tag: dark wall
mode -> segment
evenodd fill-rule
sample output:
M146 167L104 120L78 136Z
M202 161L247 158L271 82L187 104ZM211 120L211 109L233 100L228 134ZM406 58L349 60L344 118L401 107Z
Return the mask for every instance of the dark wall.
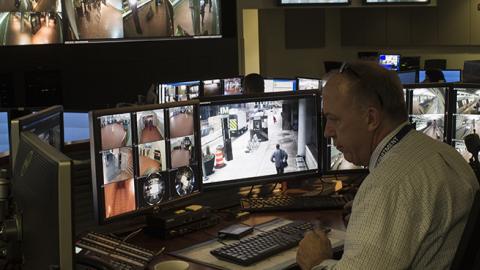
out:
M187 39L125 42L98 43L0 47L0 73L11 77L13 82L13 99L8 101L9 107L30 106L33 101L26 98L39 91L43 94L41 85L47 85L53 89L55 97L63 103L65 109L82 110L115 106L119 102L133 102L137 100L137 95L145 95L151 83L225 77L239 75L237 45L235 0L222 0L222 32L223 38L186 40Z

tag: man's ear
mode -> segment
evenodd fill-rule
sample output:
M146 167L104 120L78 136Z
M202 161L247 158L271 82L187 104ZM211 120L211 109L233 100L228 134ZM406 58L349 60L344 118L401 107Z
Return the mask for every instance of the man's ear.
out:
M379 109L372 106L371 106L367 108L367 127L368 131L373 131L377 129L380 125L382 118L381 111L380 113Z

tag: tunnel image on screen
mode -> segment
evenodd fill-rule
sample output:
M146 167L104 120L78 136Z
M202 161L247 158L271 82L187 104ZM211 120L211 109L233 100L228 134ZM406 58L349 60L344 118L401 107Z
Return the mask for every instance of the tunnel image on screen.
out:
M52 11L52 12L0 12L0 29L2 29L0 36L0 45L29 45L54 44L63 43L62 32L62 17L61 13Z
M104 186L105 206L105 214L106 218L107 218L136 210L135 193L134 180L135 179L131 178L126 180L112 183L108 184Z
M346 170L361 169L365 168L361 166L358 166L350 162L345 159L343 153L338 150L334 145L329 145L330 151L330 171Z
M453 142L455 147L464 157L468 161L471 155L466 149L463 141L465 136L474 133L479 133L480 127L480 89L470 88L456 88L456 109L456 113L453 114Z
M480 114L480 89L456 89L457 91L457 99L456 106L457 114Z
M100 117L101 135L101 145L103 150L107 149L118 148L132 145L131 132L131 117L129 113L123 114L111 115Z
M468 163L469 161L472 156L472 155L466 148L465 144L463 140L455 140L453 141L454 147L462 156Z
M156 110L154 111L145 111L137 113L137 123L138 137L139 143L145 143L157 141L165 139L164 114L164 110Z
M277 175L277 164L271 160L277 144L288 154L287 166L283 168L284 173L318 169L317 143L317 117L314 99L301 98L299 99L241 103L220 105L204 105L200 106L201 131L201 147L203 160L204 180L205 184L262 176Z
M412 111L413 115L410 116L412 123L415 123L416 129L439 141L443 141L444 137L444 129L445 125L444 121L445 107L445 88L440 88L423 88L413 89L412 93L413 95Z

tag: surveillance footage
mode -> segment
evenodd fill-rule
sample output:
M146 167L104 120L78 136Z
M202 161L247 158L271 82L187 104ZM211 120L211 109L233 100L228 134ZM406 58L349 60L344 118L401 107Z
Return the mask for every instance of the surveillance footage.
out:
M242 83L242 79L239 77L237 78L233 78L225 79L223 80L224 90L224 95L239 95L243 93Z
M222 91L221 82L219 79L214 79L216 80L207 80L203 81L203 88L204 96L219 96L223 95Z
M185 106L181 107L177 107L171 108L169 110L170 138L175 138L193 135L194 131L194 125L193 106Z
M164 110L156 110L154 111L145 111L137 113L137 125L138 137L139 143L146 143L155 141L164 140L166 136L165 137L164 118Z
M276 164L281 165L284 173L318 169L317 132L317 117L314 99L301 98L303 99L281 100L257 102L240 102L235 104L215 105L204 105L200 106L201 132L201 142L204 176L204 184L277 174ZM288 164L285 168L280 162L276 163L272 157L278 145L287 155L286 159Z
M220 36L220 0L97 0L66 0L65 8L69 21L68 40L123 39L162 38L204 36Z
M127 180L118 182L111 183L104 186L105 206L105 217L108 218L136 210L135 194L134 179L132 178Z
M191 81L189 82L180 82L176 83L160 84L159 87L160 103L165 103L179 101L183 101L192 99L198 97L199 91L200 81Z
M480 126L480 89L470 88L466 89L460 88L456 89L456 112L453 116L453 123L454 127L453 132L453 138L456 143L460 145L460 141L462 144L464 137L470 134L474 133L478 133ZM459 147L455 146L457 150L462 148L459 145ZM467 151L466 154L470 155Z
M149 177L142 181L141 180L142 192L143 206L150 206L155 205L163 201L167 195L166 189L167 191L165 177L160 174L155 173L150 175Z
M298 78L298 90L319 90L320 88L320 80L316 79Z
M100 118L101 134L101 144L103 150L107 149L118 148L132 145L131 126L131 117L129 113L124 113L126 114L121 114L104 116Z
M437 140L442 141L444 140L445 132L444 130L445 126L444 113L445 115L445 88L419 88L413 90L413 99L411 121L415 124L416 130L420 131Z
M453 141L454 147L461 155L468 163L469 161L472 156L473 155L469 152L468 151L463 140L455 140Z
M2 11L0 7L0 45L30 45L53 44L63 43L63 30L62 15L60 12L50 11L12 11ZM21 2L30 3L30 0L26 0ZM6 1L0 1L0 5Z
M365 167L359 166L358 166L350 162L345 159L343 153L342 153L333 145L329 145L330 151L330 170L332 171L347 170L359 169L363 169Z
M190 194L196 189L195 174L192 168L190 167L180 167L175 173L175 182L174 187L175 185L175 191L177 196L185 196Z
M166 158L165 141L159 141L155 142L143 144L138 145L139 163L139 176L147 176L153 173L166 170Z
M194 147L194 137L192 134L191 136L187 136L179 138L171 139L170 145L171 151L171 167L176 168L185 166L189 166L193 159Z

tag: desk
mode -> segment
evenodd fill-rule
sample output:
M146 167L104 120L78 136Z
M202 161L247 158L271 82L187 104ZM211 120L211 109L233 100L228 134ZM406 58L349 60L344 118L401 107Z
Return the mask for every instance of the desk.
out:
M242 222L253 226L264 223L277 217L294 220L319 220L323 225L340 230L345 230L342 218L342 210L334 210L322 211L318 210L316 211L301 211L279 212L255 213L242 220L222 221L216 226L203 230L192 233L176 238L168 240L163 240L156 238L149 237L147 234L140 234L132 239L132 243L149 249L155 251L159 250L164 246L166 247L165 251L155 259L153 260L149 269L153 270L153 266L158 262L177 258L164 254L166 253L185 248L215 238L219 230L233 224ZM190 262L190 270L216 269L210 267Z

